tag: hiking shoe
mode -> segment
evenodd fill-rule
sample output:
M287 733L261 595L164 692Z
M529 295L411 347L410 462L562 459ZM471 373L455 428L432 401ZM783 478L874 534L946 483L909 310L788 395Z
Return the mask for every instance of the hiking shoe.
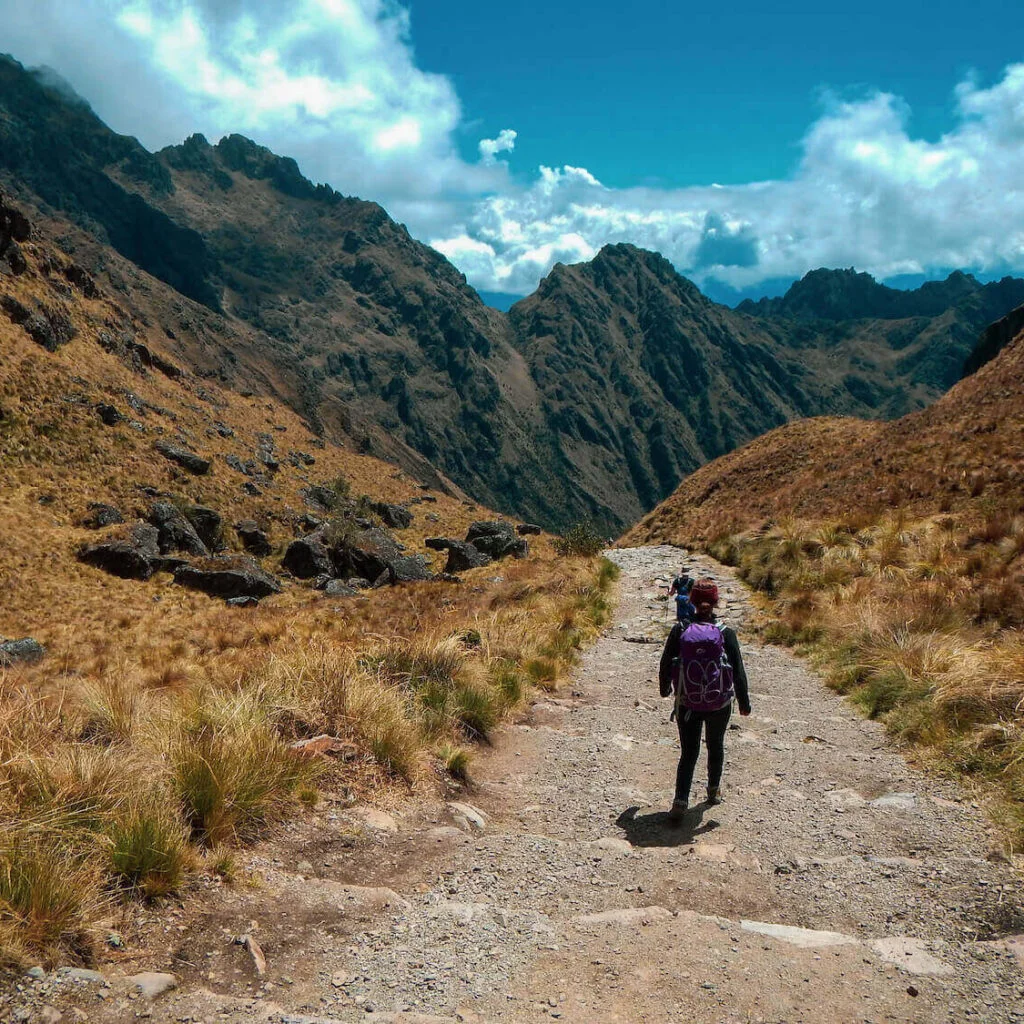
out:
M723 800L720 787L709 787L707 791L707 798L706 802L709 806L713 806L721 804Z
M688 805L686 801L681 801L675 800L668 814L668 819L670 824L675 825L681 824L688 809Z

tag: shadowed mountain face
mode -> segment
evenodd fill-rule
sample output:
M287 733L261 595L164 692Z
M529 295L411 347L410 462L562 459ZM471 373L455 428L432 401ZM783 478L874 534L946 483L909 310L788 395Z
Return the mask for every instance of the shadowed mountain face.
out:
M308 182L294 163L236 135L211 146L201 135L155 154L106 128L83 102L0 57L0 178L48 232L120 302L149 347L238 389L272 393L290 403L319 431L400 464L427 482L451 482L484 503L557 527L590 516L612 532L651 508L699 465L794 417L828 413L889 418L932 402L955 381L982 327L1024 299L1024 281L981 286L963 274L908 294L843 271L809 274L803 298L786 306L744 304L740 312L713 304L659 256L628 245L606 246L591 263L555 267L535 293L503 313L484 304L452 265L397 224L378 206ZM870 319L840 319L862 301ZM888 295L918 297L899 310Z
M701 468L627 534L623 543L691 543L793 517L815 521L857 513L876 516L893 509L919 516L956 511L1000 512L1015 516L1020 512L1024 429L1024 305L995 323L978 344L978 355L971 360L980 367L930 407L890 422L820 417L786 425Z

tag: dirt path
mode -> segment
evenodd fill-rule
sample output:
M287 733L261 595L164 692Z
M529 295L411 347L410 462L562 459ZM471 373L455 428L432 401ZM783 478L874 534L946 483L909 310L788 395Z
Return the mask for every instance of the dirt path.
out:
M398 819L378 812L337 810L302 825L255 864L264 878L259 889L236 885L211 900L201 915L169 921L163 969L177 972L181 987L151 1002L127 996L123 987L48 978L28 987L25 1003L35 1014L43 999L97 1021L270 1021L292 1024L365 1020L501 1022L739 1022L1024 1021L1024 945L1006 936L1024 931L1024 894L1019 873L998 857L983 816L953 788L913 771L886 743L879 726L860 719L785 650L745 643L754 711L728 733L724 805L694 808L684 828L672 829L666 820L677 753L677 739L654 680L668 613L653 583L676 569L680 553L668 547L615 551L623 572L615 622L584 658L572 692L536 704L528 723L509 728L483 763L470 807L431 805L404 810ZM740 627L748 611L742 589L722 567L694 557L720 579L728 602L722 617ZM269 963L262 979L238 937L248 931L258 940ZM703 758L694 785L695 799L703 792Z

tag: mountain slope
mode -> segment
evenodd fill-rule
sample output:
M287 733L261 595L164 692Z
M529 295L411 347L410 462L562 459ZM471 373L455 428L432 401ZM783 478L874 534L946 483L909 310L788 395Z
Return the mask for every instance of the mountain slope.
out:
M877 515L891 508L917 515L972 509L1019 511L1024 467L1024 313L1022 306L992 327L992 336L1014 335L1001 351L929 408L892 422L818 418L786 425L705 466L685 480L674 494L628 531L623 543L707 541L723 534L759 527L786 517L820 519L851 514Z
M990 310L982 301L968 310L970 283L943 291L951 305L937 314L897 320L809 321L736 312L709 302L661 257L629 246L607 246L590 264L555 268L535 292L505 315L485 305L451 263L414 239L378 206L308 182L295 164L237 135L211 145L200 135L155 154L104 126L83 102L9 59L0 58L0 177L33 215L38 230L58 243L122 303L130 333L148 346L236 390L267 393L288 403L320 434L396 463L426 482L468 492L483 503L558 527L588 516L612 532L637 518L699 465L792 418L827 413L861 416L895 416L934 401L956 377Z

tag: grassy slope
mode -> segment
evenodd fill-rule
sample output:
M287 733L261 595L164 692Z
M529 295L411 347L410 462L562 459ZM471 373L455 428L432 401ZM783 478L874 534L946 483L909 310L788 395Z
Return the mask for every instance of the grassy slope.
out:
M425 492L392 466L316 440L290 410L269 398L245 398L195 376L140 372L99 346L98 334L127 315L108 298L87 299L44 264L65 258L37 244L28 246L29 272L0 280L4 292L29 307L63 303L79 334L52 354L3 317L0 327L0 635L35 637L49 649L39 664L0 672L0 963L17 964L38 958L87 960L95 954L94 928L118 903L180 891L195 870L229 871L231 847L256 835L275 817L318 803L317 788L337 792L425 786L444 776L464 777L471 743L520 706L533 685L553 686L606 614L610 570L592 558L558 558L549 537L536 538L530 558L466 573L463 586L437 582L387 588L338 602L295 582L254 609L240 610L174 584L166 573L144 583L115 578L76 561L75 550L99 534L79 525L90 501L113 503L130 520L150 503L140 487L215 507L228 523L254 517L267 527L276 550L263 564L273 571L304 507L300 492L307 484L345 480L353 492L396 502L422 498ZM436 491L433 502L413 504L414 523L397 535L410 550L443 559L423 546L424 535L460 535L488 510ZM282 464L258 498L243 492L244 477L227 466L223 455L251 458L262 432L273 435ZM192 477L152 451L159 437L190 443L215 461L210 476ZM338 740L334 758L299 756L288 744L326 732ZM145 431L100 423L97 402L109 402L142 423ZM288 450L312 453L315 466L291 465ZM149 404L145 413L130 412L126 390Z
M698 471L626 536L621 543L667 542L699 546L729 563L770 599L769 636L801 647L819 659L832 683L903 739L918 746L938 768L968 776L986 789L1017 842L1024 841L1024 512L1020 489L1024 452L1024 334L1020 334L996 358L929 409L890 424L811 419L778 430Z

